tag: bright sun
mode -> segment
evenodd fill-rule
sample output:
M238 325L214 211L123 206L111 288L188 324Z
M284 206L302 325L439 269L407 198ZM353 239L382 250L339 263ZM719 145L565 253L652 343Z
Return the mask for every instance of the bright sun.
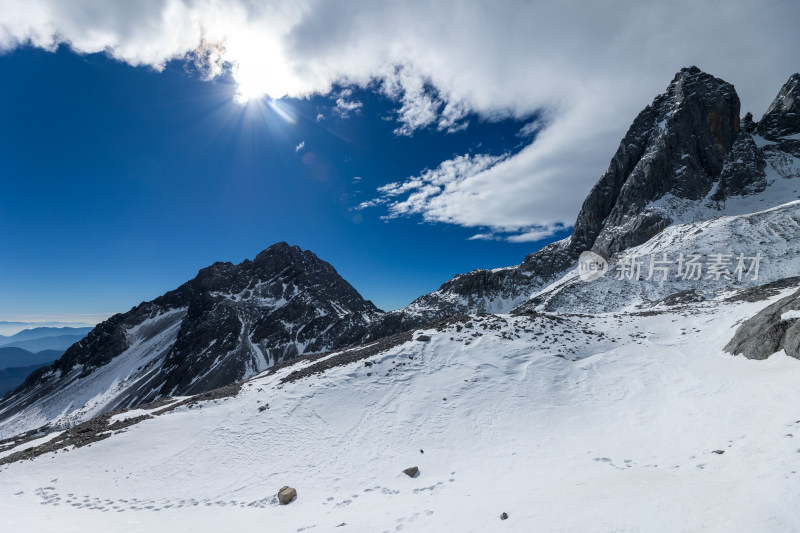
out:
M236 101L242 104L268 97L277 99L289 94L295 94L302 91L302 83L291 67L279 41L273 39L266 35L260 34L248 37L242 35L234 42L228 42L226 46L226 55L234 65L233 76L237 85Z

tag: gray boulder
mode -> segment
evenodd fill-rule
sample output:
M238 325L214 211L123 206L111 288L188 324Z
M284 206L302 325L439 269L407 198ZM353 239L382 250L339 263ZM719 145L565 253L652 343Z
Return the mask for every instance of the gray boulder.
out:
M412 478L416 477L419 473L419 468L415 466L411 467L404 470L403 471L405 474Z
M288 486L283 486L278 492L278 499L280 504L284 505L288 504L292 501L297 497L297 493L296 489Z

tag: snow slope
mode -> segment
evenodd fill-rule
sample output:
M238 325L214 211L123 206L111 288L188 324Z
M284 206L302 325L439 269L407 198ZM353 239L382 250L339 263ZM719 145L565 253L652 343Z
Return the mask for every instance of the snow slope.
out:
M282 383L292 372L314 363L303 360L247 380L238 396L181 407L145 420L94 444L0 467L0 522L7 531L204 531L475 531L800 531L800 387L800 362L780 353L762 362L722 353L737 324L795 288L757 302L717 300L688 304L656 312L585 315L477 316L424 332L430 341L411 340L362 360L330 369L323 374ZM276 504L276 490L287 484L298 489L298 499L286 507ZM401 471L418 465L421 475L411 480Z
M709 298L726 291L765 284L800 274L800 201L794 201L767 210L750 214L717 217L712 219L670 226L644 244L613 255L609 261L609 269L603 277L587 283L580 280L576 270L570 271L560 279L532 295L531 300L519 308L569 312L613 311L649 307L666 297L685 291L691 291L699 298ZM699 262L703 264L701 279L686 279L678 275L678 258L681 253L687 259L692 255L700 256ZM716 253L729 256L730 263L727 267L730 279L709 277L708 265ZM734 272L739 255L750 258L760 255L758 274L743 272L740 281ZM641 263L640 278L630 277L624 266L625 256L634 258ZM666 256L669 278L665 280L662 272L654 269L653 279L646 279L650 273L650 261L663 261ZM745 265L749 270L752 261L746 258Z
M138 389L149 389L155 386L149 382L160 370L164 356L175 342L186 309L176 309L153 317L126 331L131 346L120 355L88 375L83 375L83 368L79 365L66 374L57 376L58 371L50 371L55 379L51 393L37 398L24 409L0 420L0 437L6 437L48 424L55 426L67 426L109 410L126 406L119 403L126 391ZM4 408L12 411L17 404L10 401ZM24 402L28 399L22 396L18 401Z

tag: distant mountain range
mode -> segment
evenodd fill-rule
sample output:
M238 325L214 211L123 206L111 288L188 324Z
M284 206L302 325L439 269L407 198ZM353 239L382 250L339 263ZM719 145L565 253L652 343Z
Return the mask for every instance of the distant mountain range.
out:
M18 387L31 373L37 369L47 365L48 361L30 366L7 368L0 369L0 397L1 397Z
M57 329L68 328L83 329L89 327L90 329L95 321L89 322L45 321L30 321L26 322L22 321L6 321L0 320L0 339L4 336L11 336L19 332L26 330L31 330L43 328L59 328ZM101 318L104 315L97 315L97 318Z
M0 369L38 365L44 363L51 363L60 357L64 352L64 350L46 350L35 352L16 347L10 347L4 346L0 348Z
M20 331L12 335L6 336L0 335L0 397L17 387L35 370L43 366L51 364L60 357L70 346L79 341L94 328L88 327L38 327Z
M10 346L21 347L33 351L40 351L44 349L61 349L65 350L72 344L87 335L94 328L90 327L34 327L36 328L25 329L10 336L0 335L0 346ZM39 348L33 341L44 339L53 339L55 338L61 339L58 341L49 341L50 346L43 348ZM30 343L26 346L22 343Z

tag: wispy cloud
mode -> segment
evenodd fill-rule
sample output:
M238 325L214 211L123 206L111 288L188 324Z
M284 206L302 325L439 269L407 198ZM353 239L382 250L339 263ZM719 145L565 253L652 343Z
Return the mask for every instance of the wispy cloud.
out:
M352 95L352 89L346 89L341 91L336 99L336 105L331 111L342 118L348 118L352 112L358 114L363 106L363 103L359 101L350 99Z
M386 206L385 219L416 215L421 215L425 221L455 224L466 227L491 229L475 234L471 240L506 240L512 242L535 242L551 236L568 228L580 205L577 196L565 194L560 187L573 185L569 181L559 180L550 175L534 176L527 174L527 158L536 157L536 151L541 146L537 143L524 148L523 153L515 155L462 155L443 162L436 168L398 182L389 183L377 189L378 196L359 205L359 209ZM548 199L548 204L541 206L533 224L528 210L531 197ZM548 149L547 138L543 148ZM496 186L502 180L503 187Z
M305 144L305 141L301 141L295 148L295 151L296 153L300 151L304 148Z
M529 242L537 242L551 237L568 229L560 224L555 224L551 226L547 226L527 228L498 228L488 232L478 233L468 238L470 240L504 240L510 242L522 243Z

